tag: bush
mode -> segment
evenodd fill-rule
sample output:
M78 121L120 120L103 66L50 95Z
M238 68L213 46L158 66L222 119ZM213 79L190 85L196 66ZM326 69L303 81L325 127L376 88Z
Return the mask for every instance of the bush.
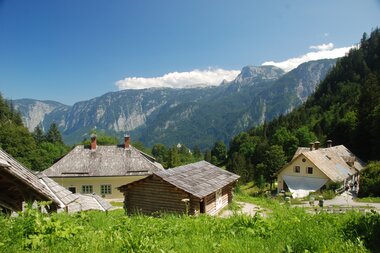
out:
M334 191L338 189L342 186L341 183L330 181L332 182L329 182L326 186L326 190L330 190Z
M358 195L360 197L368 197L366 196L375 197L380 197L380 161L375 161L377 162L372 162L367 165L367 166L362 172L360 176L360 187Z
M373 252L378 252L380 243L380 214L376 213L375 211L371 210L371 212L365 215L361 215L357 213L351 213L344 222L342 230L346 238L353 241L357 239L363 240L365 246Z

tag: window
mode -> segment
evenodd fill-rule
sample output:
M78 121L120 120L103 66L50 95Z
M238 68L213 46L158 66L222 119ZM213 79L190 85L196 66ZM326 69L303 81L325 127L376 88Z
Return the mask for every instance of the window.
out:
M311 167L307 167L307 174L313 174L313 168Z
M87 194L92 194L93 192L93 186L91 185L82 185L82 193Z
M216 208L217 210L221 208L222 206L222 189L218 189L215 193L216 201Z
M100 195L101 193L101 195L110 194L112 193L111 187L113 187L109 184L105 185L101 185Z
M70 186L72 187L68 187L68 190L72 192L72 193L76 193L76 187Z
M296 173L300 173L300 166L294 166L294 172Z

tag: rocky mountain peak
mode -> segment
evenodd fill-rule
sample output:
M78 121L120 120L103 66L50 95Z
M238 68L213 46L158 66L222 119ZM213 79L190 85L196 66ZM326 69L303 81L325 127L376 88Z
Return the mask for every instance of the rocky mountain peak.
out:
M259 80L272 80L277 79L282 76L285 72L281 69L274 66L253 66L249 65L242 68L241 72L236 79L237 82L242 82L248 80L254 80L252 79Z
M46 101L24 100L13 101L14 106L21 112L24 121L31 131L38 125L42 125L46 130L52 122L57 123L66 143L73 144L82 141L94 127L113 136L121 136L127 132L148 146L157 143L172 145L180 142L190 147L197 145L202 148L208 148L217 140L229 141L235 135L248 128L288 112L302 103L314 91L316 86L324 77L334 62L330 60L322 60L302 65L298 68L287 73L275 66L247 66L242 69L238 77L232 82L223 81L221 85L203 88L190 88L182 89L160 88L137 90L126 90L108 93L93 99L76 103L72 106L66 106L59 103L55 104Z

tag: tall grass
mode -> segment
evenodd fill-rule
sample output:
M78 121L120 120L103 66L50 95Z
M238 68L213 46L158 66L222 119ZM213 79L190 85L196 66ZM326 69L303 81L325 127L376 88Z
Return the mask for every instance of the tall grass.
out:
M380 224L380 218L378 214L374 214L369 218L358 213L338 214L307 214L303 209L274 205L270 214L266 219L259 216L250 217L242 215L236 215L229 218L221 218L202 215L198 217L171 215L164 215L160 217L151 217L139 215L129 217L124 215L123 210L116 210L108 213L92 211L73 215L64 214L53 214L49 216L40 213L35 210L30 210L16 218L0 216L0 252L151 252L348 252L367 252L365 245L371 247L376 244L376 229L372 225Z

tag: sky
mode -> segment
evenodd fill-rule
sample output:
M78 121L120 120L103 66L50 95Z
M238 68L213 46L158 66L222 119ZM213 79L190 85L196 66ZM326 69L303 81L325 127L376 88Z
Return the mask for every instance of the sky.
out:
M76 102L90 99L108 92L129 88L169 87L178 88L201 85L218 85L223 79L232 80L245 65L275 65L287 71L308 60L340 57L359 42L364 32L369 32L380 25L380 0L325 0L315 1L293 0L268 0L264 1L244 0L134 0L0 0L0 92L8 99L30 98L44 100L52 100L71 105Z

